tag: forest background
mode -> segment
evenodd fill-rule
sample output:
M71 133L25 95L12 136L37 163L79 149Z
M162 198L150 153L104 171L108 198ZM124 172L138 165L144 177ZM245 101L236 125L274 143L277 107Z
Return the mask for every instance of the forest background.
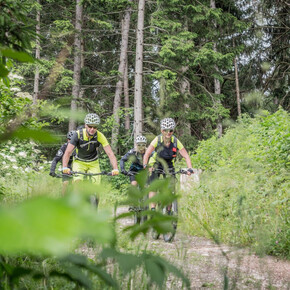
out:
M82 124L84 115L88 112L96 112L101 118L100 130L109 140L118 158L134 145L134 137L142 133L150 140L159 133L159 121L164 117L173 117L177 123L176 134L191 154L194 166L205 171L204 183L197 190L203 194L192 197L191 209L184 212L184 218L193 219L189 213L198 203L206 204L205 197L211 200L214 189L221 187L221 177L226 171L228 180L220 191L222 203L210 204L207 210L217 217L207 222L218 228L221 218L225 221L220 238L224 241L245 245L258 245L257 236L267 221L269 215L277 215L270 224L266 243L261 246L266 252L289 258L289 215L287 211L289 200L289 177L286 172L289 165L289 65L289 4L285 1L233 1L229 0L191 1L171 0L150 1L140 0L108 1L0 0L0 56L0 81L1 163L1 189L4 204L23 200L23 193L15 194L13 177L26 170L25 184L30 186L37 179L32 172L44 173L68 131ZM232 208L230 196L239 216L243 208L253 203L252 196L270 206L260 211L256 208L247 218L234 222L226 208ZM115 188L125 188L128 181L121 177L113 181ZM239 240L231 240L230 235L239 228ZM213 179L218 183L214 185L207 174L217 174ZM103 168L109 168L108 160L103 160ZM198 220L206 221L201 212ZM258 226L253 226L253 215ZM197 225L187 231L196 231ZM34 141L22 142L31 137ZM244 182L249 186L245 191ZM27 188L27 196L32 194ZM233 180L238 180L233 186Z

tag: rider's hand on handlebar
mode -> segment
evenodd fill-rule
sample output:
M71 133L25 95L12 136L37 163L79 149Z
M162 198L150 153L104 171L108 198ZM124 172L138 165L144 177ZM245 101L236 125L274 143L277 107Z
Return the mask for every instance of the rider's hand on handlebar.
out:
M187 170L187 174L190 175L194 173L193 169L192 168L188 168Z
M112 173L112 176L119 175L119 170L117 169L113 169L111 173Z
M62 170L63 174L71 174L71 172L70 168L66 167L65 166Z

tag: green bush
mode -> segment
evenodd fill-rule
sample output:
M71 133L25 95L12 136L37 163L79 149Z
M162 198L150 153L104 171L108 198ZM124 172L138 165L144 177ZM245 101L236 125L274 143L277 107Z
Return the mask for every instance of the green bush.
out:
M290 235L289 226L289 173L290 131L290 122L288 113L281 109L274 114L261 116L251 119L245 115L234 128L229 129L223 137L219 139L215 137L201 143L197 150L197 154L193 158L193 166L204 170L200 184L192 194L186 196L183 201L183 216L188 231L203 235L210 234L221 241L237 245L254 247L257 252L271 254L290 259L289 248ZM195 215L195 221L191 220Z

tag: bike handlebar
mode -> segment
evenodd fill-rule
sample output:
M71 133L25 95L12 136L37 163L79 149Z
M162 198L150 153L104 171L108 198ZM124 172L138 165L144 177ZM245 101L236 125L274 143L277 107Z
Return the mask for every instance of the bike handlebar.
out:
M79 174L89 176L105 175L109 176L113 176L111 172L101 171L103 172L95 173L91 173L81 172L75 171L71 171L71 175L77 175Z
M191 169L181 169L177 171L174 171L174 169L170 169L167 171L161 169L157 169L152 172L156 172L162 174L168 174L172 175L181 174L188 174L188 172L193 173L193 170ZM189 171L190 170L192 171Z
M133 171L130 171L126 172L120 172L123 174L127 176L133 176L139 173L140 172Z
M95 176L100 175L113 176L111 172L101 171L103 172L97 173L90 173L74 171L71 171L70 174L63 174L65 173L60 174L56 174L52 177L60 178L64 177L64 176L72 178L73 176L77 176L79 174L89 176Z
M174 171L174 169L170 169L167 171L161 169L157 169L152 172L156 172L162 174L168 174L172 175L181 174L188 174L188 172L194 173L192 169L181 169L177 171ZM123 172L121 173L127 176L133 176L139 173L140 172L133 171L129 171L127 172ZM189 171L190 170L192 171Z

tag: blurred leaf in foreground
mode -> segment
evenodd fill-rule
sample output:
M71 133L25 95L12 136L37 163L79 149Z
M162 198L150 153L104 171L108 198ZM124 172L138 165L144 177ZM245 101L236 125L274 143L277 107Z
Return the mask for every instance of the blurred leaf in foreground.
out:
M96 211L78 195L72 194L60 199L51 199L46 197L42 197L26 201L11 208L0 208L0 253L13 254L20 252L37 253L59 255L63 255L69 252L73 246L77 242L77 238L88 237L92 238L99 243L111 243L114 238L114 232L109 220L111 215L107 212Z

